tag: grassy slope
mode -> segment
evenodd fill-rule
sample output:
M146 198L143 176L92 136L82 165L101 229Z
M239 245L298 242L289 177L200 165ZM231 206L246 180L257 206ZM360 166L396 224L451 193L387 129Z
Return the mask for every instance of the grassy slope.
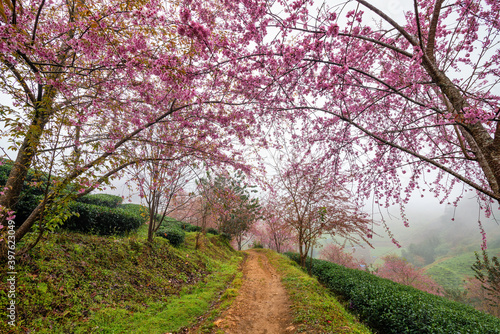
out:
M473 252L469 252L467 253L463 253L458 255L437 260L437 261L425 267L426 273L432 277L437 283L447 289L462 289L466 277L473 277L474 273L471 267L476 260ZM489 254L500 254L500 248L488 249Z
M235 274L242 257L217 237L210 235L201 251L194 251L194 233L187 233L186 244L178 249L172 247L163 238L156 238L154 245L150 250L144 243L144 226L137 236L125 237L102 237L63 232L53 235L29 256L18 260L17 270L18 316L18 329L9 329L5 321L0 321L0 333L24 333L30 330L37 333L131 333L159 333L174 332L192 324L207 311ZM2 272L0 291L0 305L6 305L5 283L6 279ZM0 317L6 320L6 310L2 306Z
M269 250L262 250L281 276L285 288L290 296L294 321L298 326L298 332L315 333L341 333L345 334L350 333L356 333L360 334L371 333L369 329L358 322L352 314L348 313L335 297L314 278L311 277L301 270L297 264L286 257Z
M210 235L202 251L194 251L194 233L188 233L185 245L177 249L172 247L163 239L157 238L151 250L144 245L147 229L144 225L138 232L128 237L99 237L66 232L55 234L32 254L19 261L17 281L19 327L15 331L8 328L5 321L0 321L0 333L24 333L30 330L37 333L130 333L164 333L178 331L204 319L196 332L212 332L214 320L222 309L226 308L237 293L237 289L241 283L241 274L236 270L242 259L242 254L233 251L216 237ZM284 283L293 303L293 315L300 331L315 333L369 333L368 329L359 323L323 288L288 259L271 251L264 251L283 278ZM427 270L441 285L454 287L462 282L463 277L472 274L470 266L474 261L474 254L462 254L428 266ZM6 305L5 278L2 273L0 288L0 304ZM4 307L0 311L0 317L6 319L6 311ZM236 278L228 290L227 285L237 274ZM500 247L489 252L500 252ZM214 301L219 301L215 308Z

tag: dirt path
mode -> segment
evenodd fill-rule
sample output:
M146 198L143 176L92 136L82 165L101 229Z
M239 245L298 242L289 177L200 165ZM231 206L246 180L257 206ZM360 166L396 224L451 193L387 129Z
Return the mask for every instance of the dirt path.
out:
M290 303L286 292L281 284L279 277L265 255L252 250L245 251L249 255L244 264L243 271L243 282L238 295L231 307L222 314L221 318L214 322L218 328L223 330L227 334L277 334L294 333L295 331L290 314Z

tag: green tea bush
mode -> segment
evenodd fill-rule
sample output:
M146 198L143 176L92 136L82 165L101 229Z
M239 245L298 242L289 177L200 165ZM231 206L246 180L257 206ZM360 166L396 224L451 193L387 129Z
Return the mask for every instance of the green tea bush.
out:
M327 261L313 259L312 264L312 274L333 292L345 298L349 308L360 316L361 320L380 333L427 333L431 334L466 333L488 334L500 333L500 319L476 310L470 306L451 301L422 291L381 278L364 271L347 268ZM285 254L299 264L299 255L294 253ZM309 258L306 263L309 265Z
M146 220L148 216L148 210L146 207L139 204L129 203L125 203L127 204L122 204L118 205L118 208L120 208L132 213L143 216L145 219L143 220Z
M219 232L214 228L208 228L206 232L214 235L219 235Z
M261 242L259 241L254 241L252 245L252 248L257 249L262 249L264 248Z
M202 230L203 229L199 226L193 225L185 222L176 220L175 218L169 217L165 217L164 221L162 222L162 226L165 227L174 227L180 229L181 229L187 232L197 232Z
M157 232L156 231L156 235L164 238L167 239L172 246L177 247L183 243L185 238L185 232L181 228L173 226L161 226Z
M161 226L166 227L175 227L181 229L183 229L183 224L186 224L181 221L179 221L174 218L166 216L163 220ZM161 215L157 215L157 221L160 221L161 219Z
M101 206L112 208L116 208L121 204L123 200L122 197L108 194L90 194L92 195L88 195L78 198L77 201L83 203Z
M198 232L202 230L203 229L199 226L193 225L186 223L183 225L183 229L187 232Z
M93 234L102 235L121 234L138 229L145 220L141 216L126 210L119 208L112 208L84 203L78 202L74 202L70 204L71 211L77 214L72 216L63 224L63 228L74 231Z

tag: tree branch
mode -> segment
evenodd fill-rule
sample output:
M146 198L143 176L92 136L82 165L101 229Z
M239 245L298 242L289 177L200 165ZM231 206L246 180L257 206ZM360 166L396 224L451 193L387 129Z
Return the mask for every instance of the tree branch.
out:
M391 18L383 12L377 8L366 1L364 0L355 0L368 8L376 14L382 18L390 24L408 40L411 44L415 46L419 44L415 37L408 33L407 31Z
M426 48L425 52L430 59L434 62L435 62L434 52L435 42L436 31L439 17L442 5L444 0L437 0L434 8L430 24L427 44L427 48Z
M14 65L7 60L6 59L2 59L2 61L7 67L14 75L25 92L33 105L34 106L35 106L37 101L33 93L30 89L28 85L22 76L17 70Z
M293 109L312 109L324 112L331 115L335 116L344 121L350 124L364 133L378 141L388 146L392 147L409 154L438 168L448 173L480 192L484 194L493 199L500 201L500 196L489 190L482 187L474 182L459 174L453 170L439 163L438 162L420 154L383 138L375 134L348 118L344 116L325 109L312 107L294 107Z
M34 42L36 36L36 32L39 20L39 18L41 14L42 9L45 3L45 0L42 0L42 2L39 7L37 13L34 24L32 35L32 42Z

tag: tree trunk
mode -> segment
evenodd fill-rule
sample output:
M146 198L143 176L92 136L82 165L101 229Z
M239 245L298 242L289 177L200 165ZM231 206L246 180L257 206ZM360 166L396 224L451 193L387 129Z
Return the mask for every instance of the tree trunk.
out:
M453 83L437 66L429 57L423 57L423 66L432 79L449 101L453 108L452 112L456 116L456 120L460 125L464 136L469 146L474 152L478 162L489 184L492 191L496 196L497 201L500 201L500 126L497 126L494 140L489 133L480 122L472 123L466 123L463 119L463 108L469 105L461 92Z
M0 196L0 205L11 210L16 204L20 194L29 169L30 168L38 147L44 128L47 123L48 119L45 115L41 115L33 120L31 125L18 152L16 160L10 172L4 188L4 194Z
M308 272L311 277L312 274L312 266L313 252L313 248L311 245L311 251L309 265Z

